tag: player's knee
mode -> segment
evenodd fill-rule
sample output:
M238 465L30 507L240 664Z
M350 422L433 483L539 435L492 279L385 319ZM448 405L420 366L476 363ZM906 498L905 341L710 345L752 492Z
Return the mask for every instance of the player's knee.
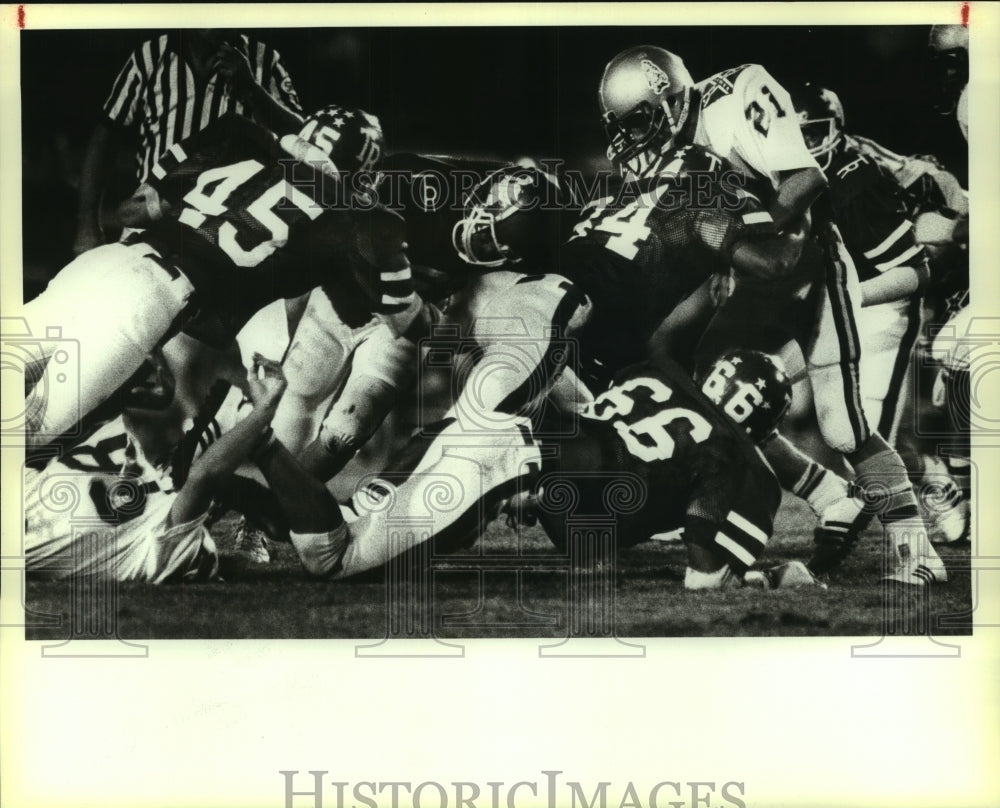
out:
M822 367L810 366L809 375L813 389L816 413L820 433L825 443L834 450L843 453L854 453L870 434L867 418L856 394L856 384L848 378L850 374L840 364Z
M322 423L319 436L321 442L328 452L332 454L338 454L345 451L355 452L364 444L375 430L366 424L366 419L356 411L352 412L335 407L328 417Z

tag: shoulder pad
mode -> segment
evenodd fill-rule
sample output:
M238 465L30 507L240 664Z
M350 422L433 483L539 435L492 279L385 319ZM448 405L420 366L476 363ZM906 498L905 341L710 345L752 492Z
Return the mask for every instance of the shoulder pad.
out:
M748 63L719 72L697 84L702 93L701 107L704 109L719 99L730 95L734 92L737 79L746 72L754 68L761 69L759 65Z

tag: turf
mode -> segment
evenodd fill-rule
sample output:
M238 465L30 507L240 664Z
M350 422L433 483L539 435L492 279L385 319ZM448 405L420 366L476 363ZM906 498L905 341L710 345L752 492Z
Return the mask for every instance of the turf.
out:
M307 579L289 545L280 545L271 565L249 566L230 555L232 519L220 521L214 530L225 562L223 582L163 586L119 585L110 613L94 633L115 632L121 639L354 638L416 638L617 636L624 637L723 636L855 636L891 634L969 634L972 594L968 569L969 543L938 548L949 570L949 583L926 588L881 585L878 581L882 562L879 534L871 528L845 563L827 577L828 589L814 587L768 591L746 589L691 594L683 589L684 552L680 543L651 542L619 552L616 563L595 573L571 568L566 559L557 555L539 528L524 528L519 535L500 521L493 522L473 548L462 555L434 557L431 571L414 570L390 588L386 576L400 570L378 571L368 579L332 583ZM71 614L70 603L79 603L68 583L29 579L26 592L27 611L61 617L58 627L28 626L26 639L53 640L69 638L73 625L86 627L79 614ZM800 502L785 498L767 554L766 564L808 557L814 518Z

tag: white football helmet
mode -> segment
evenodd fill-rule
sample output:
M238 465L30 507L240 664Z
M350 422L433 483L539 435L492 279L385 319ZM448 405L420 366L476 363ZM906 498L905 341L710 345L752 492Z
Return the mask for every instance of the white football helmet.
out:
M646 45L631 48L618 54L606 65L599 87L599 101L609 143L608 156L623 172L629 171L640 177L653 172L659 155L671 145L674 137L688 119L693 79L680 58L662 48Z

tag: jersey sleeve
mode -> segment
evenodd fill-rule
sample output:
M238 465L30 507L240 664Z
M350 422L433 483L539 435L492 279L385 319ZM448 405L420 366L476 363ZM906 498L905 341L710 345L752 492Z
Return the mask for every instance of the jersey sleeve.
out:
M730 148L739 158L759 174L768 178L776 188L779 172L808 168L820 168L805 145L791 99L786 90L760 65L751 64L744 67L735 78L731 95L705 110L706 118L712 119L710 128L713 141L717 138L715 132L724 127L730 130Z
M402 217L383 208L376 208L370 215L364 216L359 224L358 254L366 266L366 273L370 278L373 300L373 309L390 327L398 335L404 332L419 310L421 302L415 292L411 266L406 253L405 224Z
M738 242L745 239L765 238L777 235L777 230L772 217L753 194L737 189L733 198L734 210L723 207L712 209L692 210L690 214L692 221L692 234L695 241L712 250L723 254L730 261L732 251Z
M301 117L303 112L302 107L290 75L282 61L279 53L274 50L270 73L270 82L266 88L271 96L288 109Z
M137 122L137 110L146 80L146 62L144 55L149 49L150 43L146 43L138 49L133 51L117 76L111 91L103 106L103 112L110 121L124 127L129 127Z
M726 463L724 457L716 456L703 461L696 470L697 482L685 515L685 541L698 544L726 557L734 571L741 572L752 565L762 555L773 532L773 521L781 499L780 489L775 478L763 463Z
M258 84L276 101L286 109L300 118L302 117L302 108L290 76L283 64L280 55L274 48L264 43L243 35L244 46L252 57L251 62L254 69L254 77Z
M835 173L832 196L836 220L844 238L845 244L859 266L863 280L899 266L916 266L926 261L923 248L915 239L913 224L908 217L905 204L898 186L866 158L860 157L861 162L852 162Z

